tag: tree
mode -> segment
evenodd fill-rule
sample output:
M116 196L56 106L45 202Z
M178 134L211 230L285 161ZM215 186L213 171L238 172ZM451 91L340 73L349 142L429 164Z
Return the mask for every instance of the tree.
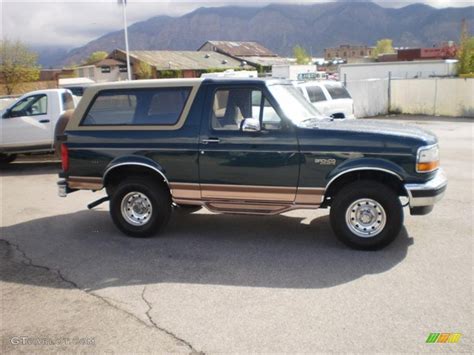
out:
M7 39L0 41L0 78L4 85L8 95L12 94L19 83L26 82L35 81L39 79L39 68L37 65L37 54L34 52L29 50L28 47L19 41L13 42Z
M377 42L376 47L374 51L373 50L373 55L375 58L379 55L386 54L391 54L395 53L395 51L393 47L393 41L390 39L382 39L378 41Z
M457 55L459 61L458 64L458 74L467 74L474 73L474 37L472 36L465 39L460 45Z
M153 78L153 67L147 63L145 62L140 62L137 66L135 72L136 75L138 79L149 79Z
M467 74L474 73L474 37L470 36L467 29L467 24L464 19L463 22L461 35L460 42L460 46L457 53L457 57L459 61L458 64L458 74Z
M299 45L297 45L293 48L293 52L294 56L296 59L297 64L307 64L311 62L311 59L309 55L305 49L301 46Z
M95 52L94 52L87 58L85 63L86 65L93 64L101 60L105 59L108 55L108 53L104 51L97 51Z

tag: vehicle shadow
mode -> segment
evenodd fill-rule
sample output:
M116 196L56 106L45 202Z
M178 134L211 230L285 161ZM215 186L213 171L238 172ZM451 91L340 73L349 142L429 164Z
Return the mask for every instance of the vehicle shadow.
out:
M16 161L9 164L0 164L0 176L9 177L7 176L30 175L39 175L57 173L61 170L61 163L57 161L51 160L49 161Z
M105 211L83 211L74 213L44 218L5 227L0 230L2 238L13 244L0 243L3 259L12 259L15 252L11 245L17 245L31 260L32 264L46 266L52 270L59 270L65 279L72 280L82 289L95 290L112 287L161 283L187 283L282 288L326 288L350 282L366 275L382 273L394 267L406 257L408 248L413 242L404 228L396 241L383 250L374 253L350 250L335 239L330 228L327 215L309 221L303 218L284 215L264 217L175 212L168 226L161 236L148 239L136 239L126 237L116 230ZM44 278L26 277L11 270L5 270L1 274L2 281L50 287L71 287L65 283L48 283Z

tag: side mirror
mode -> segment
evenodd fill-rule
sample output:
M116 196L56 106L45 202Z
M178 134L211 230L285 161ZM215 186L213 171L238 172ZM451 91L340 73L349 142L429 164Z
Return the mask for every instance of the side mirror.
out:
M336 119L344 119L345 117L346 116L342 113L333 113L335 114L331 114L330 117Z
M244 118L241 124L241 131L246 132L257 132L261 131L261 128L259 119L253 118Z

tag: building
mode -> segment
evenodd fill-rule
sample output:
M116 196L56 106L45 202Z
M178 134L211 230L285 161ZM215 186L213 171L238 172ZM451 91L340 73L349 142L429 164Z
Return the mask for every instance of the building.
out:
M359 64L344 64L339 67L339 76L341 81L353 81L371 79L388 79L389 75L393 79L427 78L432 77L446 77L455 76L456 72L456 66L457 60L425 60L423 61L413 61L405 62L401 61L393 62L379 62Z
M92 64L80 66L75 68L75 73L78 77L91 79L96 82L107 82L125 80L127 79L127 67L125 61L118 60L113 58L107 58Z
M456 57L457 48L453 43L438 47L426 48L420 48L402 49L398 50L397 56L397 60L402 61L424 60L447 59L452 59Z
M64 77L71 77L75 75L74 70L75 69L70 69L64 68L62 69L42 69L40 70L40 74L39 81L58 81L59 78Z
M331 60L335 58L341 58L346 61L351 61L351 59L369 57L373 55L374 47L370 47L363 45L354 45L344 44L334 48L324 48L324 58L327 60Z
M214 51L241 61L245 61L249 65L257 69L261 73L271 72L272 65L285 64L291 64L287 58L282 58L257 42L245 41L206 41L197 51Z
M317 72L317 65L301 65L293 64L294 65L285 64L283 65L274 65L272 68L272 78L276 78L294 80L313 80L323 78L321 77L324 73L324 78L326 78L326 73L322 72Z
M253 68L242 61L223 54L210 51L130 51L130 59L134 78L144 78L140 68L144 65L151 67L150 78L173 78L177 77L188 78L199 77L204 73L224 71L229 69L240 70L249 70ZM109 54L108 58L124 62L126 59L126 52L117 48L116 50Z
M379 62L394 62L398 61L398 54L396 53L387 53L385 54L379 54L377 57L376 61Z

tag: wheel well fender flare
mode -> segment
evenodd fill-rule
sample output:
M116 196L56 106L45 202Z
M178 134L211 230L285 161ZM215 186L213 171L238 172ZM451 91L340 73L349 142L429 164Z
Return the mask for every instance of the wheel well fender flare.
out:
M108 175L117 168L121 167L132 166L138 166L149 169L159 174L163 179L165 183L169 186L169 181L166 175L165 169L161 165L155 161L149 158L140 156L122 156L111 161L107 166L104 172L102 179L105 185L105 183Z
M359 171L375 172L379 172L388 174L395 177L402 183L407 175L406 171L396 164L390 161L382 159L374 159L362 158L360 159L352 160L342 164L337 167L329 173L326 179L327 183L326 184L325 191L328 191L331 185L340 178L347 174Z

